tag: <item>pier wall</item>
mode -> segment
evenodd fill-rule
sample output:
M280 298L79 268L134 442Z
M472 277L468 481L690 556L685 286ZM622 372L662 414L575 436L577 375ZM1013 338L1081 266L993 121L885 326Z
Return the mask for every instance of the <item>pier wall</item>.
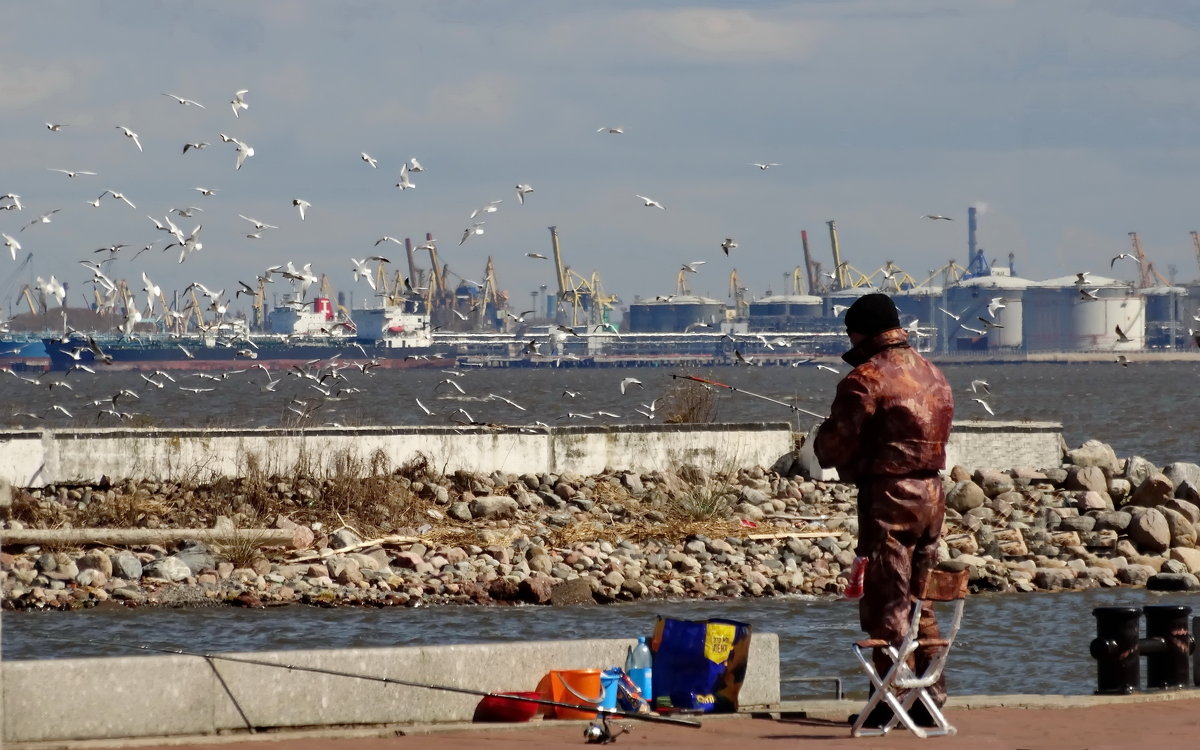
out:
M39 487L51 484L94 484L104 477L114 480L202 481L245 475L252 465L267 474L291 475L299 468L318 476L337 472L339 463L368 466L376 453L386 457L385 465L394 468L423 455L437 471L597 474L607 468L648 472L690 463L716 471L749 466L770 466L794 449L794 436L787 423L569 426L526 431L520 429L396 427L326 428L303 430L269 429L89 429L0 432L0 479L16 487ZM947 467L959 464L971 469L1058 466L1062 455L1061 424L1052 422L956 421L948 447ZM819 470L809 448L801 458L811 475L831 479L837 475Z
M793 436L788 423L629 425L568 426L533 429L470 427L456 428L404 427L325 428L301 430L273 429L89 429L0 432L0 478L17 487L39 487L51 484L91 484L101 479L206 480L244 475L251 464L267 474L291 475L298 467L318 476L336 471L339 461L350 459L368 464L378 452L387 457L387 465L394 468L423 455L437 471L597 474L608 468L648 472L690 463L714 470L752 466L770 466L794 448Z
M437 723L470 721L479 696L391 684L373 680L178 655L2 662L3 740L7 743L200 735L268 728ZM622 663L634 639L595 639L591 640L477 644L379 649L354 649L233 654L229 657L482 691L534 690L549 670L594 669ZM779 642L776 634L754 632L739 704L742 708L776 706L780 701Z

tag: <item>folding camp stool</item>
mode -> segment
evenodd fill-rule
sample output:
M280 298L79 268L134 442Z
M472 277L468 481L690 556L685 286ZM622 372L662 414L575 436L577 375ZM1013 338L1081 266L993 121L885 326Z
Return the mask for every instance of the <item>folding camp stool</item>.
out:
M874 692L851 729L852 736L881 736L901 724L918 737L953 735L957 731L948 722L928 691L940 678L961 623L968 587L969 570L953 572L934 569L929 574L914 605L907 633L897 644L880 639L865 639L853 644L854 653L872 682ZM945 637L938 639L918 639L918 630L923 604L939 602L954 602L953 618L943 630ZM893 717L880 729L863 727L873 711L881 702L891 708ZM919 647L932 650L930 664L923 674L916 674L907 662ZM930 728L918 726L908 713L918 700L925 706L935 725ZM880 676L872 660L873 648L882 648L894 663L885 675Z

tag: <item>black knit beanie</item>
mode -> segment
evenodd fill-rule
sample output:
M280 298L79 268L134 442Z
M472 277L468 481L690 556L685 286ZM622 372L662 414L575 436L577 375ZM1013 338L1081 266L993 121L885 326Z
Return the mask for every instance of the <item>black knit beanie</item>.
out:
M900 327L898 313L894 303L889 296L879 293L873 293L859 298L845 311L845 324L848 332L857 333L870 337L882 332Z

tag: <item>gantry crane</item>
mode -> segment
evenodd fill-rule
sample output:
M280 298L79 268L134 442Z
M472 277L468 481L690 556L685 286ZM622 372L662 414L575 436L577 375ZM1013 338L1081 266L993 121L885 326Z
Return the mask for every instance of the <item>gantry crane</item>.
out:
M834 291L848 288L850 286L847 268L847 264L844 264L841 258L840 247L836 227L836 221L832 219L826 222L829 231L831 246L834 262Z
M893 261L889 260L881 268L870 275L869 279L874 279L876 274L881 274L880 282L877 286L882 289L889 289L896 291L917 286L917 283L907 272L895 265Z
M576 326L583 324L592 325L608 323L609 313L613 305L619 302L617 295L609 295L604 293L599 275L594 270L590 278L582 276L564 265L556 227L552 225L549 229L551 236L557 287L557 307L560 313L564 312L569 304L571 311L569 325ZM588 313L585 320L581 320L581 311Z
M1190 233L1196 252L1197 263L1200 267L1200 232L1193 230Z
M804 259L804 267L806 275L808 293L812 294L816 294L820 287L819 281L820 269L820 264L814 261L811 253L806 230L801 230L801 236Z
M745 297L746 288L741 285L739 276L736 268L731 270L729 277L729 297L734 300L734 309L736 317L743 317L748 307Z
M1171 283L1154 269L1153 264L1149 261L1142 248L1137 232L1128 232L1139 268L1139 279L1137 288L1142 289L1153 287L1156 281L1164 286L1171 286Z

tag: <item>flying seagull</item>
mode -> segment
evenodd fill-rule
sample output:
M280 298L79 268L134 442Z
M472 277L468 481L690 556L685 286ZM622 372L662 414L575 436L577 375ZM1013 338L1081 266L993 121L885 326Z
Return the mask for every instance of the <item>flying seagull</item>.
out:
M985 410L988 414L994 416L994 412L987 402L980 398L974 398L971 400L980 404Z
M169 93L164 93L162 94L175 100L180 104L186 106L195 106L201 109L206 109L204 106L193 100L185 98Z
M182 149L182 153L185 154L187 153L189 149L197 150L201 150L205 148L209 145L207 142L198 142L194 143L188 142L190 143L185 143Z
M620 390L622 394L625 394L628 387L636 385L638 387L644 389L644 384L639 379L628 377L620 381Z
M528 193L533 192L534 189L531 185L522 183L515 186L517 192L519 204L523 205L525 196Z
M1128 259L1133 260L1137 262L1136 256L1132 254L1123 252L1113 257L1110 262L1110 269L1115 266L1115 263L1119 260L1124 259Z
M124 135L128 138L132 139L137 146L140 152L143 151L142 144L141 146L138 134L127 127L119 124L116 128L122 130Z
M728 256L730 250L738 247L738 243L731 238L726 237L720 245L725 255Z
M360 155L361 160L366 163L373 168L377 168L377 160L365 152L361 152Z
M236 91L233 98L230 102L232 110L236 118L240 118L239 110L247 110L249 105L245 102L244 97L249 91L244 89Z
M656 200L646 196L634 194L636 195L634 196L643 201L645 207L656 207L665 210L665 206Z
M1117 343L1130 343L1131 339L1127 335L1121 328L1118 324L1115 327L1115 332L1117 336Z
M754 166L762 170L768 169L772 167L781 166L781 163L751 163L750 165Z
M601 127L596 130L597 133L618 134L624 134L624 130L623 127Z
M996 297L991 299L987 307L988 316L994 319L998 311L1007 307L1003 303L1003 297Z
M402 190L405 190L417 187L410 181L408 164L406 163L401 166L399 180L395 185Z
M934 220L953 220L953 218L948 216L936 214L927 214L920 217L925 219Z
M305 210L311 207L311 203L305 200L297 198L292 200L292 205L298 208L301 220L305 220Z
M71 178L82 175L96 175L97 173L92 171L59 169L51 168L47 171L53 171L60 172Z

